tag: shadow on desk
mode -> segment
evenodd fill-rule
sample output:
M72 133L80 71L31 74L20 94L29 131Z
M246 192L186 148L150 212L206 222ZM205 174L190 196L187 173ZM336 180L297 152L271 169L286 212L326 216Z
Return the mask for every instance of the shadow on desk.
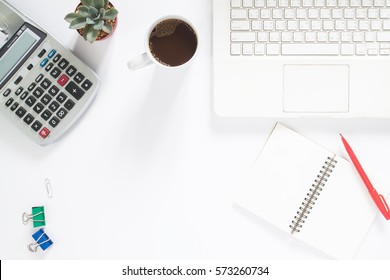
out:
M312 255L310 258L312 260L317 259L321 259L325 260L328 259L332 259L331 257L303 242L284 232L267 221L246 210L242 208L237 204L233 204L233 208L241 218L249 223L252 223L251 227L255 229L258 236L256 239L258 240L258 244L262 244L266 247L274 242L278 242L284 246L278 247L279 249L284 247L285 252L281 251L276 253L272 252L273 255L277 255L281 259L291 259L292 252L296 252L296 259L302 259L303 253L305 256ZM290 257L283 256L284 252ZM258 252L260 256L263 252ZM256 249L256 246L252 247ZM304 259L308 259L306 256ZM256 229L258 226L258 230Z
M104 61L106 57L110 51L111 39L115 38L110 38L109 40L105 40L100 42L96 42L92 44L86 41L79 35L73 47L71 47L73 53L96 72L99 72L99 77L103 77L105 73L101 73L102 69L99 69L99 66L102 66Z
M322 132L338 130L340 132L354 132L370 134L383 135L390 133L390 119L378 118L325 118L314 118L316 117L301 118L241 118L221 117L216 115L211 107L211 127L214 132L223 134L240 133L254 133L263 131L270 131L276 122L281 122L293 128L300 127L311 127L312 132Z
M189 68L179 69L164 69L154 66L149 66L148 69L139 70L144 72L147 77L144 87L139 93L140 101L135 111L131 113L127 127L129 128L123 131L122 141L128 142L120 145L130 146L134 154L141 159L145 159L154 154L155 150L160 148L167 136L172 141L180 141L180 137L175 137L177 131L172 131L172 123L170 120L175 116L178 111L176 106L178 103L178 99L184 96L183 88L189 75ZM179 127L177 133L181 133ZM131 141L131 145L127 144Z

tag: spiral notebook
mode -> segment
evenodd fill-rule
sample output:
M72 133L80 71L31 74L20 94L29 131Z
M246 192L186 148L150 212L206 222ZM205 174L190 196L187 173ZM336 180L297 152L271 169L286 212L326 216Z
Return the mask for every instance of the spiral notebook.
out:
M354 258L378 211L352 164L334 153L304 137L279 123L275 127L258 157L245 182L240 188L235 200L238 205L262 218L277 227L334 258L341 259L350 259Z

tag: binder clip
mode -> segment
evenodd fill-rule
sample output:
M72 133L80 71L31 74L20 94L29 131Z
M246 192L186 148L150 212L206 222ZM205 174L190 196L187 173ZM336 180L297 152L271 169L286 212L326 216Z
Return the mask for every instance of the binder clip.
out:
M32 235L33 239L34 237L35 242L30 244L27 246L29 251L32 252L37 252L38 247L42 247L41 248L43 251L50 247L52 244L53 246L53 241L49 238L42 228Z
M45 218L44 206L41 206L37 207L32 207L32 214L23 213L22 218L22 223L26 225L31 219L33 222L33 227L42 227L46 225Z

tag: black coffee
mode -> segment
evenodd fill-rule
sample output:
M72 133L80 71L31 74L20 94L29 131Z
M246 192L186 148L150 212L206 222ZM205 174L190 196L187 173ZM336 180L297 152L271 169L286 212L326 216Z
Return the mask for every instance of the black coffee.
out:
M149 47L152 54L156 60L165 65L173 67L175 66L179 66L187 62L192 58L196 51L198 43L197 37L193 28L183 21L178 19L169 19L161 22L153 29L149 38Z

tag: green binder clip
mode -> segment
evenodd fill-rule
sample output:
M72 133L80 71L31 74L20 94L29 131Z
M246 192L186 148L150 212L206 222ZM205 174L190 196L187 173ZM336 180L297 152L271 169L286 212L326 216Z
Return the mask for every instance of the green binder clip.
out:
M45 218L44 206L40 206L38 207L32 207L32 214L24 213L23 213L22 218L22 222L26 225L31 219L33 222L33 226L34 228L38 227L42 227L46 225Z

